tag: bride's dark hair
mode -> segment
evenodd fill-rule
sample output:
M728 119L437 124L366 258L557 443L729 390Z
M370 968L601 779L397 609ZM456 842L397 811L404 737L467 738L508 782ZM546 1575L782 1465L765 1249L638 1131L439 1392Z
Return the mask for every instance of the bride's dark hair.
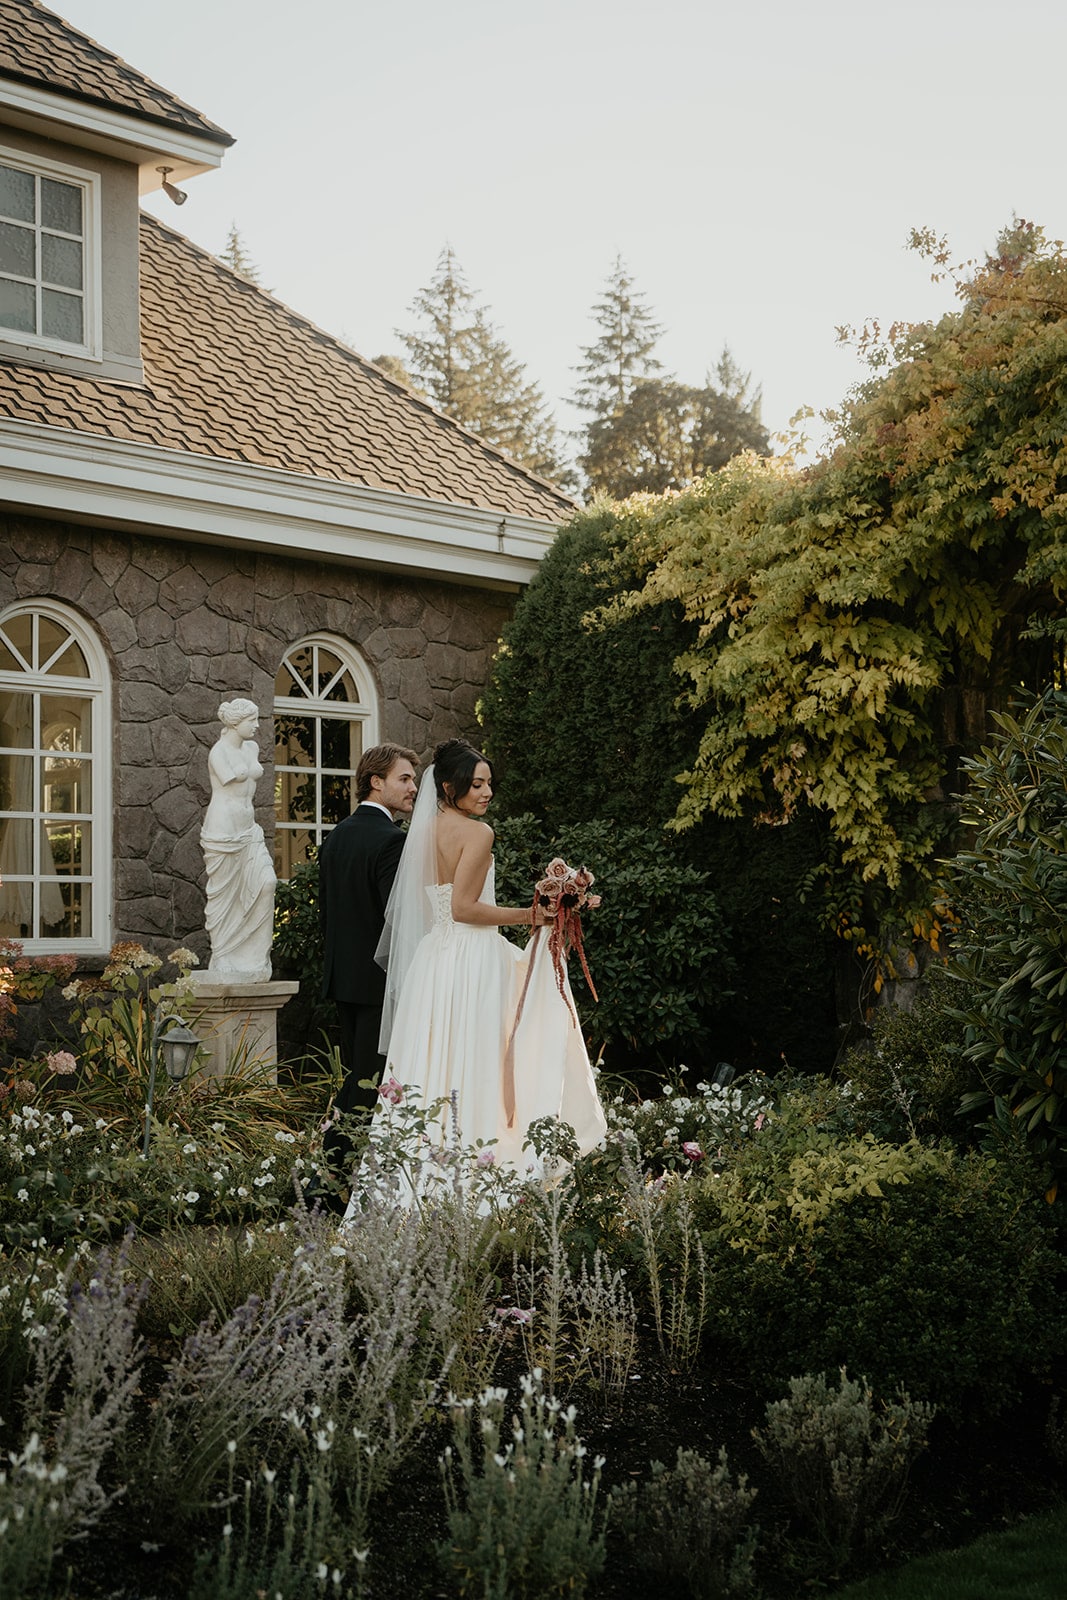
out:
M451 739L438 745L435 749L433 759L435 786L439 801L445 805L452 806L470 790L478 764L484 762L489 768L492 779L493 768L487 757L464 739Z

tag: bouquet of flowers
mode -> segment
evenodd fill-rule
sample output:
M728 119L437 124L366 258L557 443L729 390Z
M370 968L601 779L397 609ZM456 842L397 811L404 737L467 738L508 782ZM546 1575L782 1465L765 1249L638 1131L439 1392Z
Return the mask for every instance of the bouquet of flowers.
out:
M586 867L572 868L561 858L556 857L550 862L535 887L533 909L541 909L549 918L548 944L560 993L566 998L564 983L564 963L572 948L577 950L583 973L595 1002L598 998L587 964L582 937L580 914L584 908L595 909L601 904L601 896L589 893L595 877Z

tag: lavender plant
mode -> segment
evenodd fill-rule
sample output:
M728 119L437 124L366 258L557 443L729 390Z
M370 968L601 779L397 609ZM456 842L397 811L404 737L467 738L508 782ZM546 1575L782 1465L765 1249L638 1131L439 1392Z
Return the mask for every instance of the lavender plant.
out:
M715 1467L697 1452L679 1448L673 1469L653 1462L651 1480L640 1487L631 1483L612 1492L613 1519L632 1565L653 1580L665 1583L696 1600L725 1600L751 1593L754 1585L754 1561L759 1532L749 1521L756 1494L743 1474L735 1481L731 1473L726 1449L720 1449Z
M475 1400L452 1400L455 1447L449 1446L440 1461L448 1514L449 1538L437 1546L439 1560L456 1581L461 1595L476 1594L483 1600L526 1600L566 1593L580 1598L604 1566L606 1517L597 1505L602 1459L596 1458L590 1478L582 1469L586 1451L575 1429L576 1412L545 1393L542 1373L537 1369L520 1379L520 1405L506 1429L507 1389L489 1388Z
M101 1475L110 1457L122 1455L134 1397L139 1386L142 1351L136 1332L137 1291L128 1283L122 1251L101 1254L89 1271L77 1257L64 1274L65 1307L58 1315L51 1304L47 1320L28 1326L33 1343L32 1371L22 1398L20 1428L23 1443L8 1454L8 1465L0 1475L0 1594L23 1595L42 1585L59 1551L94 1526L121 1490L106 1490Z
M779 1487L794 1514L798 1530L797 1549L801 1563L823 1575L839 1573L865 1548L874 1544L903 1508L910 1465L925 1446L935 1408L912 1400L902 1389L895 1401L877 1400L865 1380L850 1380L842 1367L836 1387L823 1373L791 1378L788 1396L767 1405L765 1426L752 1432L759 1451L775 1470Z

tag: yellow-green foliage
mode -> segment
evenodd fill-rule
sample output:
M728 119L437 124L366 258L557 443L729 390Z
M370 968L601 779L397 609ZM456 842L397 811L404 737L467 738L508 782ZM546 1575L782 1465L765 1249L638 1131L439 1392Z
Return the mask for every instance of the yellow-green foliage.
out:
M1048 673L1052 650L1021 639L1029 619L1054 617L1067 584L1067 256L1025 227L1001 239L1001 253L958 287L963 307L935 324L902 331L891 342L892 367L853 396L841 415L836 448L814 468L744 457L675 498L629 501L620 514L634 546L652 566L643 590L622 607L678 601L698 628L696 644L675 663L706 719L699 754L687 774L675 826L685 828L706 814L736 815L753 806L775 821L812 806L827 818L831 845L832 907L839 931L863 945L872 919L893 905L899 926L937 942L939 914L932 885L934 856L947 854L946 749L980 737L985 709L1021 679L1038 682Z
M919 1173L947 1172L951 1158L947 1153L912 1143L902 1146L880 1143L870 1134L846 1141L828 1131L809 1130L807 1144L779 1167L767 1166L761 1171L728 1169L715 1181L717 1228L721 1241L747 1254L792 1258L799 1244L821 1231L835 1209L862 1196L883 1197L894 1187L907 1184Z

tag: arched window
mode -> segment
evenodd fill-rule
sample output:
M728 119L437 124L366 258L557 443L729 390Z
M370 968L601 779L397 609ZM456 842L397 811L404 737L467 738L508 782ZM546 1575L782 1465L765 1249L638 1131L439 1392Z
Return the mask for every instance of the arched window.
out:
M0 613L0 937L19 939L29 951L107 949L109 945L111 884L110 677L102 647L83 621L64 606L45 599L19 602Z
M316 633L288 649L276 678L275 731L276 871L284 879L306 858L309 846L319 844L327 831L355 808L355 773L362 750L377 742L377 697L369 670L352 645L330 635Z

